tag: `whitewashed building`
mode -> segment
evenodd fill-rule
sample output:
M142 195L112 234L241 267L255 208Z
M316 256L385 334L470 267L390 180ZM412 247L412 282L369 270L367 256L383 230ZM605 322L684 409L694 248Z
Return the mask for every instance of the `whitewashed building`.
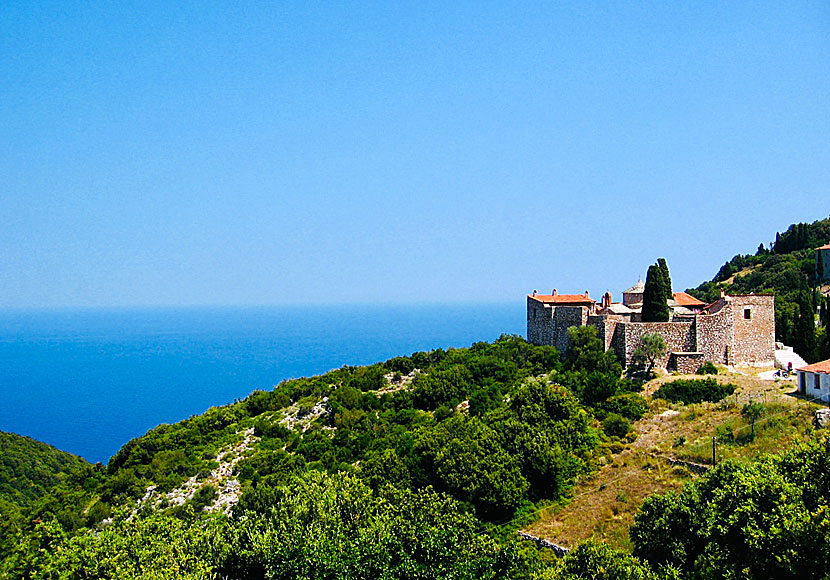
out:
M805 395L824 401L830 401L830 359L824 361L805 366L797 369L799 392Z

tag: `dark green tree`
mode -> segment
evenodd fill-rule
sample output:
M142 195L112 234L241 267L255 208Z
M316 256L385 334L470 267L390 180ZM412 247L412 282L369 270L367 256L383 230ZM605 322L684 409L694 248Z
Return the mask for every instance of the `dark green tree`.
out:
M667 322L669 319L669 310L666 299L666 282L662 270L659 265L654 264L649 267L647 274L643 296L642 317L643 322Z
M796 300L798 308L798 316L795 322L795 327L793 333L793 344L794 350L809 362L815 362L816 358L816 331L814 310L809 290L802 290L798 292Z
M655 566L670 564L680 569L680 577L689 579L736 578L754 579L773 578L826 579L830 564L830 512L827 508L829 495L830 438L824 438L778 456L770 456L756 463L744 464L725 462L698 479L685 485L681 491L652 496L646 499L630 531L634 555Z
M673 295L672 284L668 266L665 258L658 258L657 265L659 266L664 278L666 300L670 300L673 299Z

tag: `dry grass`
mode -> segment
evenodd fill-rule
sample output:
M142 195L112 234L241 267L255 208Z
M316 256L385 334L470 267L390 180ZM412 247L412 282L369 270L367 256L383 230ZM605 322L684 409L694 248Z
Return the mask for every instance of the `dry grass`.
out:
M649 414L633 425L637 438L620 452L610 456L605 464L592 476L576 483L573 496L567 503L544 510L537 521L526 528L528 532L569 548L591 537L622 549L630 549L628 529L645 497L680 487L696 475L684 467L670 466L667 457L711 464L712 436L720 437L717 448L718 461L726 459L749 461L763 454L783 450L797 441L809 438L812 432L812 418L816 405L794 397L795 383L763 381L754 376L763 369L741 369L740 373L717 375L719 381L735 383L738 387L736 393L720 403L705 403L694 405L670 404L664 400L651 399ZM750 427L741 415L741 406L752 399L765 404L765 414L755 425L755 438L750 438ZM643 392L647 398L662 384L679 377L666 375L651 381Z

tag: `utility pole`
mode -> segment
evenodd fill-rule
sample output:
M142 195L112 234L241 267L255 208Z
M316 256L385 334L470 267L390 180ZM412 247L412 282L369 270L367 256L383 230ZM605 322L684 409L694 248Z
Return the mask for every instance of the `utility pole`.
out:
M712 466L715 467L716 465L716 438L714 435L712 438Z

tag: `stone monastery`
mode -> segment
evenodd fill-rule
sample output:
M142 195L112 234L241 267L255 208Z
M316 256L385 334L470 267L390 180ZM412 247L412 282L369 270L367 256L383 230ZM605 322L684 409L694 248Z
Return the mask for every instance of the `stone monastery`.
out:
M573 326L594 326L607 351L612 348L618 356L629 364L642 336L647 333L657 333L664 338L668 354L657 364L670 370L691 374L705 361L730 365L748 364L753 365L772 364L775 356L775 316L773 295L722 295L715 303L707 304L684 292L673 293L673 300L669 300L670 322L641 322L644 285L641 281L624 292L622 303L613 303L611 293L606 293L599 304L590 298L587 291L583 294L559 294L555 288L550 296L539 294L535 291L527 297L527 337L529 342L539 345L551 345L563 352L568 348L567 329Z

